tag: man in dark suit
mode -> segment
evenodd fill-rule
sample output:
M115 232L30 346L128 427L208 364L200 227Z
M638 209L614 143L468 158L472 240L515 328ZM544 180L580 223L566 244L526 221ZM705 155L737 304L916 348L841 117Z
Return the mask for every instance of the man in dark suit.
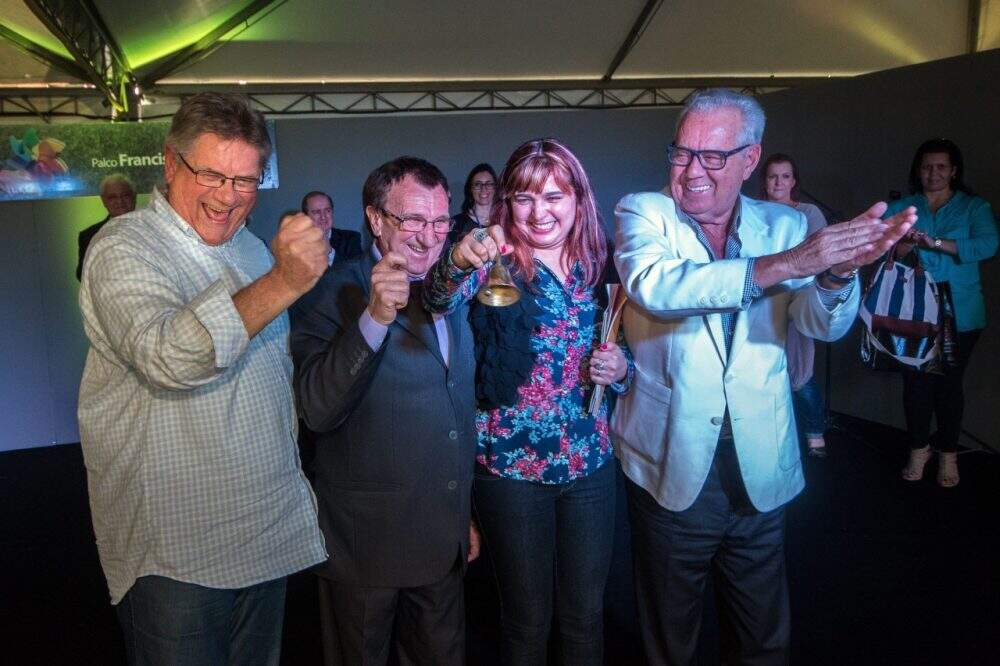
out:
M358 259L336 263L292 310L291 350L295 363L295 388L303 419L319 435L314 466L320 521L330 558L318 571L325 660L327 664L386 664L392 654L400 664L461 665L464 661L464 613L462 578L466 563L478 554L478 535L470 521L470 498L475 449L474 348L465 307L448 316L430 315L422 305L421 280L440 255L449 229L447 180L438 168L418 158L402 157L380 166L367 178L362 198L375 244Z
M80 232L78 238L78 264L76 270L76 278L81 281L84 258L91 241L109 219L133 211L136 205L136 194L133 184L124 174L114 173L102 179L99 190L101 200L108 214L104 219Z
M331 265L336 261L343 261L355 259L362 255L361 238L359 232L334 228L334 209L332 198L326 193L319 191L313 191L306 194L302 199L301 210L313 220L315 224L328 234L331 246L329 261Z

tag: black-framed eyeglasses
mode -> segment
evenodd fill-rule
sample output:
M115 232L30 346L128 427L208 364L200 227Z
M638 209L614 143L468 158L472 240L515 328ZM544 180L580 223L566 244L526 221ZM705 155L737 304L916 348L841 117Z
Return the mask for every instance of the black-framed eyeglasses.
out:
M380 208L381 213L393 219L397 222L400 229L404 231L418 233L422 232L427 225L430 224L434 232L440 234L444 234L451 230L454 224L453 220L448 217L443 217L432 220L427 220L418 216L413 216L401 217L394 214L384 208Z
M672 143L667 148L668 161L672 166L687 167L696 156L702 167L707 170L719 170L725 167L728 157L732 156L754 144L746 144L728 151L710 150L695 150Z
M479 191L488 190L492 190L496 187L495 183L491 182L482 182L478 183L473 183L471 187L474 190Z
M227 176L211 170L195 170L186 160L180 152L175 152L186 168L194 174L196 183L207 187L218 188L223 186L227 180L232 180L234 190L245 193L252 193L256 192L263 180L263 174L257 178L253 178L242 176Z

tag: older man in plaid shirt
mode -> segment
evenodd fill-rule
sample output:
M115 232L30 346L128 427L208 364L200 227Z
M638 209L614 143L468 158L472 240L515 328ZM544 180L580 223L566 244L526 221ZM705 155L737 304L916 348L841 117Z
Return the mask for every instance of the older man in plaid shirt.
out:
M298 458L286 308L313 285L326 268L328 247L321 231L304 214L285 217L272 244L273 255L245 226L271 146L263 119L243 97L203 93L187 99L173 119L165 149L166 192L155 192L148 206L110 221L95 238L85 259L80 297L84 326L91 345L81 385L78 414L98 550L124 634L130 664L278 664L287 575L326 559L313 497Z

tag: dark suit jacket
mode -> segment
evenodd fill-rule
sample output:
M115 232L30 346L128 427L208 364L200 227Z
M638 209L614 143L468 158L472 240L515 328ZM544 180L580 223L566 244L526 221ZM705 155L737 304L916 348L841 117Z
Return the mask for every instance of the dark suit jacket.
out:
M359 232L333 228L331 232L330 242L331 246L336 252L334 261L338 263L358 259L363 255L361 244L361 236Z
M78 236L78 264L76 270L76 276L79 282L82 278L82 269L87 248L95 236L111 217L109 215L99 222L81 231Z
M439 581L468 549L472 473L476 446L473 344L465 307L446 318L450 333L449 367L442 360L431 316L422 308L417 285L406 308L399 312L379 350L371 351L357 323L368 302L373 259L367 252L357 261L335 264L292 309L291 349L296 366L294 381L300 412L309 428L318 433L314 470L320 522L330 557L318 572L339 582L364 586L411 587Z

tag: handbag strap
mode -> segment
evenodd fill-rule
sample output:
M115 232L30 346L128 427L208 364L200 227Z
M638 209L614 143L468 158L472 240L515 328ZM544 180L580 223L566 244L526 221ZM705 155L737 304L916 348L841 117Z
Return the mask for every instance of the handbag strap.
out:
M893 268L894 264L899 257L897 250L900 241L896 241L889 250L887 258L884 263L886 268L890 270ZM925 268L918 252L916 252L916 246L911 251L913 254L915 264L913 268L918 274L924 274Z

